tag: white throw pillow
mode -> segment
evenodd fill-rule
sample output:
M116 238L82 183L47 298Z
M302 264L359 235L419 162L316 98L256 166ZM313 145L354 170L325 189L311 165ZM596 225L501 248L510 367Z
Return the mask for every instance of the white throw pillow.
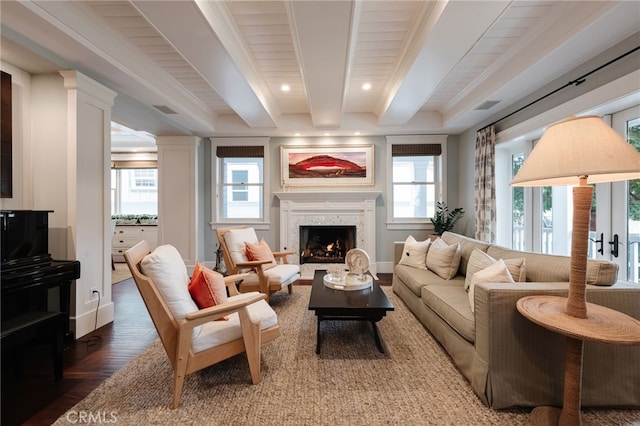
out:
M430 240L427 240L419 242L410 234L405 241L402 256L399 262L399 264L408 266L419 269L426 269L426 256L429 248Z
M514 281L504 261L500 259L484 269L473 274L470 284L468 295L471 309L474 313L474 293L475 285L481 283L513 283Z
M465 279L465 290L469 290L470 284L473 274L496 262L496 259L495 259L483 251L476 248L472 252L467 265L467 271ZM525 258L516 258L512 259L503 259L514 281L518 282L522 282L526 281L526 269Z
M155 249L149 254L143 258L140 265L142 273L153 280L166 303L177 321L180 321L190 312L198 311L198 307L192 298L188 290L188 285L190 281L186 266L178 250L173 245L161 245Z
M426 265L428 269L432 271L442 278L447 280L453 278L457 273L461 258L461 247L459 243L448 245L442 239L438 238L432 242L427 253Z
M483 251L475 248L470 255L469 260L467 264L467 268L465 280L465 290L469 291L471 280L474 274L482 270L496 262L496 260L492 257Z

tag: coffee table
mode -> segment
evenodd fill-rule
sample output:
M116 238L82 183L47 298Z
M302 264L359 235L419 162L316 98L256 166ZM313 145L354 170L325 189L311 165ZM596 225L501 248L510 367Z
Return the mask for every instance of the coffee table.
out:
M385 316L387 311L393 311L394 307L378 284L374 281L372 287L364 290L350 291L339 290L326 287L323 282L323 277L328 273L324 270L316 270L314 276L308 310L314 310L317 317L317 337L316 354L320 354L321 342L321 321L334 321L355 320L371 322L376 345L380 353L384 352L376 324Z

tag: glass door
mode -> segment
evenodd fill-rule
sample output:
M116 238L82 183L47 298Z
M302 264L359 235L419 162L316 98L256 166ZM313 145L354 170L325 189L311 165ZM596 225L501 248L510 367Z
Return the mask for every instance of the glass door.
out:
M611 183L611 234L605 241L605 250L620 267L619 278L625 280L636 283L640 283L640 179L621 182ZM640 152L640 105L622 111L612 115L612 127Z

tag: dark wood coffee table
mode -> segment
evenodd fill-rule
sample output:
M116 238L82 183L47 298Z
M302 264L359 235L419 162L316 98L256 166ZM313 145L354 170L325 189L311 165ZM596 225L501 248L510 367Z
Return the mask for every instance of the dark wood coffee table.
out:
M339 320L358 320L371 322L376 345L379 351L384 353L376 323L384 317L387 311L393 311L394 307L378 284L374 282L372 287L364 290L350 291L332 289L324 286L323 277L328 273L324 270L315 270L308 310L314 310L317 317L317 338L316 353L320 354L321 340L321 322Z

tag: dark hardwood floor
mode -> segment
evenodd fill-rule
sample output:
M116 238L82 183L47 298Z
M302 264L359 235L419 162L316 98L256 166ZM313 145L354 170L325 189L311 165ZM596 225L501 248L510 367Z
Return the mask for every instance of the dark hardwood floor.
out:
M2 373L1 422L2 426L21 425L49 425L55 421L70 408L85 397L101 383L147 348L158 336L142 300L132 279L113 285L112 297L115 309L115 318L113 322L102 327L74 342L65 349L64 360L64 375L61 381L53 381L53 367L50 354L50 346L34 347L24 359L24 370L21 378L16 378L13 369L3 367ZM378 274L380 285L390 285L392 274ZM301 281L297 284L308 285L310 281Z

